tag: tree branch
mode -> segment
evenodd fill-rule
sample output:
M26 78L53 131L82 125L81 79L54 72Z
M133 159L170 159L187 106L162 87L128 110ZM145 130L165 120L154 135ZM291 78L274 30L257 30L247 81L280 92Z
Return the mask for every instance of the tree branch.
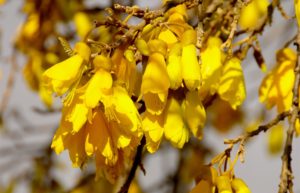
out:
M262 132L266 132L269 129L277 124L281 121L285 119L288 116L292 114L288 111L278 114L273 120L272 119L269 123L262 125L261 125L255 130L251 132L248 132L234 139L228 139L224 140L224 144L236 144L240 142L245 141L250 138L255 136Z
M245 145L244 144L248 139L253 137L256 136L262 132L265 132L271 128L276 125L287 117L291 115L291 113L290 111L286 111L279 114L272 120L268 123L263 125L261 125L255 130L251 132L248 132L234 139L226 139L224 140L224 144L228 144L230 146L229 147L225 149L225 151L215 157L210 164L213 164L222 160L224 156L226 157L230 157L230 153L232 150L235 144L239 144L238 156L240 157L241 162L244 162L244 151L245 153L244 147Z
M298 29L297 39L296 40L295 44L297 47L297 60L294 71L295 75L295 80L293 90L293 98L291 110L291 118L289 122L289 127L287 131L287 135L283 154L281 158L282 160L282 165L280 179L279 189L278 193L286 193L288 192L293 193L293 176L291 163L292 159L291 155L292 149L292 144L295 128L295 124L298 116L299 108L299 95L300 73L300 29Z

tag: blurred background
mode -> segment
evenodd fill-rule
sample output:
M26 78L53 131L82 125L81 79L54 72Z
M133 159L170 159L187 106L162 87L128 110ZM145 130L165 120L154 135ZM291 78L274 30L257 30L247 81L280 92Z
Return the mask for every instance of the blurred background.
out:
M9 0L0 7L0 28L1 32L0 41L0 88L1 100L9 95L9 100L5 101L1 108L5 108L3 115L0 130L0 193L10 186L15 186L15 192L24 193L30 192L30 188L36 179L44 175L49 175L53 181L47 183L59 183L66 191L77 185L83 175L88 175L88 171L82 171L77 168L72 168L67 151L59 155L50 152L49 145L60 119L60 112L47 112L38 95L28 88L22 75L22 69L27 61L21 53L14 54L13 43L20 26L26 19L21 10L23 1L15 0ZM242 108L243 116L242 123L227 131L222 131L213 128L212 124L207 124L204 130L204 135L201 147L207 147L200 152L209 152L205 158L204 162L208 163L212 157L223 151L226 147L223 143L223 138L233 138L244 132L246 126L255 124L260 115L264 114L264 106L258 101L258 88L265 74L256 65L253 57L250 53L247 59L243 61L243 66L247 89L247 98ZM235 169L235 173L238 177L243 178L254 193L265 192L277 192L281 167L281 152L272 155L268 150L268 137L266 133L262 133L247 143L245 163L238 163ZM164 143L159 151L154 154L148 154L144 157L143 162L146 171L146 175L138 171L138 181L144 192L162 193L171 192L174 181L174 177L178 169L178 165L182 163L180 157L180 152L174 148L168 143ZM275 9L273 25L267 27L260 39L263 54L266 61L267 68L271 69L275 62L275 52L296 34L296 19L285 20ZM298 137L294 139L292 157L293 157L294 189L296 193L300 193L300 142ZM159 8L160 0L149 1L145 0L139 0L135 2L138 6L154 9ZM85 0L85 3L89 6L105 7L110 5L109 1L98 0L92 1ZM289 16L294 16L293 5L292 1L282 0L282 5ZM265 121L269 120L277 114L274 109L265 116ZM56 166L50 171L43 170L49 163L49 159ZM57 99L54 103L54 108L59 109L61 100ZM7 85L11 85L11 91L7 91ZM233 115L238 119L241 114ZM215 115L209 115L213 121ZM193 181L188 187L194 186ZM126 1L117 1L122 4ZM70 28L75 27L70 24ZM186 190L179 191L184 193Z

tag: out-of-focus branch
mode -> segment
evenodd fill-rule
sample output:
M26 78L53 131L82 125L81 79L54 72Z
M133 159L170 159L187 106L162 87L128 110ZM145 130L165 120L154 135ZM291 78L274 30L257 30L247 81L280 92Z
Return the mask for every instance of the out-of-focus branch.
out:
M282 160L282 165L280 179L279 189L278 193L286 193L288 192L293 193L293 175L291 163L292 159L291 155L292 149L292 145L295 128L295 124L298 116L299 110L299 96L300 74L300 30L298 27L298 31L297 38L295 44L297 47L297 60L294 71L295 75L295 80L293 90L293 98L291 110L291 117L289 123L289 127L287 131L287 135L283 154L281 158Z
M13 54L10 61L11 63L11 67L10 72L8 78L6 87L1 100L0 107L0 119L2 119L3 114L7 107L9 101L13 86L14 86L15 80L15 75L18 69L18 67L16 61L16 56L17 55Z

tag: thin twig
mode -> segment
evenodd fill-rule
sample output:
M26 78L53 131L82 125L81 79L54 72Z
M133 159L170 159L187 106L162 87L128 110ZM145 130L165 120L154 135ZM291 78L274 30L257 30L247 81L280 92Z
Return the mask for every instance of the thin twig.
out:
M281 4L282 3L278 2L277 7L279 11L282 16L283 17L287 20L291 19L293 17L288 16Z
M239 144L239 147L237 155L240 159L243 164L244 160L244 156L245 150L244 151L245 142L249 139L257 135L262 132L265 132L271 128L276 125L287 117L291 115L290 111L286 111L277 115L275 118L268 123L263 125L261 125L255 130L254 131L245 133L234 139L225 139L223 143L228 145L228 146L225 150L214 158L212 160L209 164L209 165L213 165L217 163L221 164L221 166L224 162L224 172L226 170L227 160L230 156L230 154L234 146L234 145ZM224 161L224 159L225 160L225 164Z
M263 125L261 125L255 130L251 132L248 132L234 139L228 139L224 140L224 144L236 144L240 142L248 140L248 139L257 135L262 132L266 132L268 130L272 127L279 123L279 122L283 120L288 116L292 114L288 111L284 112L279 114L272 120L268 123Z
M297 60L294 71L295 75L295 80L293 90L293 101L291 109L291 118L289 122L289 127L287 131L287 135L283 154L281 158L282 160L282 165L280 179L279 189L278 193L286 193L288 192L293 193L293 175L291 163L292 159L291 155L292 149L292 145L295 128L295 123L298 116L299 108L299 95L300 73L300 30L298 27L298 33L297 38L295 44L297 47Z

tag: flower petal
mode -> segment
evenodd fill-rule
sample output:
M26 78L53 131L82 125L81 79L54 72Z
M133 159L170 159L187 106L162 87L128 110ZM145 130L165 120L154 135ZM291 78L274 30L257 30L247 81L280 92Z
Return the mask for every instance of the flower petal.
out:
M189 132L185 125L183 118L181 107L178 101L173 98L172 98L170 99L169 99L166 111L164 127L165 129L165 136L175 147L182 148L184 144L188 141L189 137Z
M182 107L184 112L184 116L186 121L194 136L198 138L198 139L202 139L203 133L203 131L202 130L205 124L206 117L206 113L199 96L198 95L197 91L191 91L186 94L186 98L182 104Z
M232 58L227 62L223 68L223 73L219 84L218 93L220 96L220 98L230 103L232 108L236 110L237 106L241 105L244 100L246 96L246 92L243 73L240 62L240 60L236 58Z
M73 83L78 79L81 74L80 70L83 63L83 58L79 55L74 55L66 60L55 65L50 68L44 72L43 77L43 82L46 88L54 92L59 96L60 96L67 92L70 88Z
M189 90L195 90L195 89L200 87L201 74L200 70L200 66L198 62L197 56L197 52L196 47L194 44L189 44L191 45L184 46L182 52L182 59L181 57L182 65L182 76L186 86Z
M159 53L154 53L149 56L148 63L143 76L142 81L141 89L141 93L144 97L145 104L148 111L153 114L161 114L165 106L167 99L168 94L168 90L170 86L170 82L167 71L165 60L163 55Z

